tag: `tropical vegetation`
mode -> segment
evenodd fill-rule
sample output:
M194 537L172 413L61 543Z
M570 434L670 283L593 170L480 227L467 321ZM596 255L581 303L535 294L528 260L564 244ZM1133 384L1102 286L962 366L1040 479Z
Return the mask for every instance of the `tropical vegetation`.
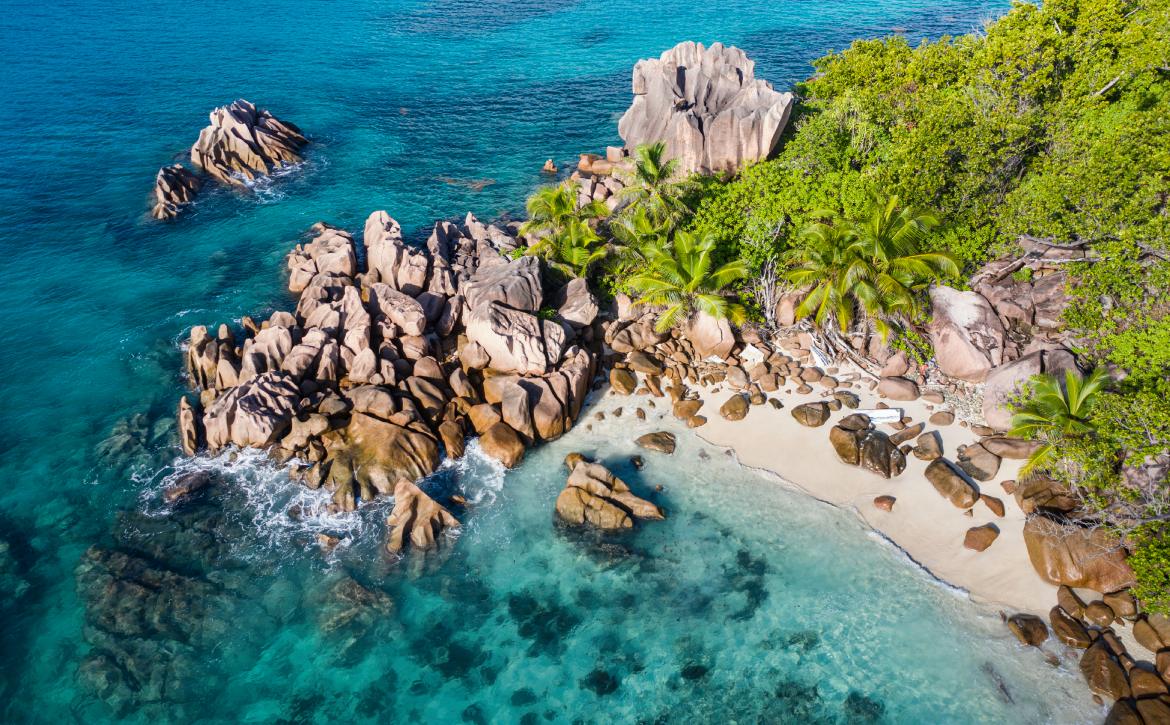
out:
M576 190L529 203L533 229L548 234L577 217L604 239L607 255L590 263L607 291L625 291L669 305L668 325L701 308L719 315L768 317L778 287L803 292L796 313L825 334L872 332L921 359L927 358L925 288L942 279L957 287L990 260L1023 256L1021 241L1074 252L1061 264L1068 276L1064 322L1070 344L1088 377L1042 378L1019 408L1017 433L1041 440L1043 454L1029 464L1080 494L1086 514L1117 530L1130 550L1139 594L1148 608L1170 611L1170 316L1170 56L1170 0L1047 0L1042 4L1020 4L980 32L913 45L903 37L858 41L815 62L815 75L795 88L800 99L773 159L750 166L731 178L680 179L660 144L636 150L634 178L615 213L602 221L596 208L575 211Z

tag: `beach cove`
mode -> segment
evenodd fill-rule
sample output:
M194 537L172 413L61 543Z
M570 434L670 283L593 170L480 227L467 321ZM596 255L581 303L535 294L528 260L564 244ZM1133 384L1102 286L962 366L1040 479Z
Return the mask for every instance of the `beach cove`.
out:
M670 331L651 329L667 305L637 305L561 252L533 253L554 232L521 225L526 196L567 181L571 207L622 211L660 118L691 107L654 101L654 60L636 66L631 110L630 68L687 39L717 39L746 50L760 79L731 143L700 121L687 171L729 172L769 152L799 99L788 92L817 57L858 37L962 33L1006 9L995 4L831 4L816 10L679 8L649 33L604 22L638 9L616 1L603 7L393 2L368 9L307 7L258 28L216 8L179 48L157 42L158 9L112 6L99 12L20 7L8 29L27 49L0 88L28 122L0 152L0 213L18 241L6 269L4 475L13 483L0 496L0 642L10 657L0 685L9 722L367 722L403 719L455 722L1096 722L1133 713L1153 723L1167 705L1168 619L1138 610L1128 566L1089 565L1078 594L1052 582L1078 574L1057 545L1024 540L1038 518L1077 532L1059 484L1032 484L1019 468L1037 445L1004 437L1007 385L994 372L1077 370L1056 324L1007 334L1012 296L1042 319L1065 260L1041 250L1019 264L992 258L968 291L929 292L930 305L967 347L920 366L864 340L837 354L877 364L868 371L810 348L809 328L771 320L795 302L768 297L764 321L729 328L697 313ZM231 42L271 44L251 68L213 68L205 61ZM712 53L751 80L740 50L679 44L671 53ZM989 384L956 382L956 363L980 366ZM282 43L314 27L314 51Z

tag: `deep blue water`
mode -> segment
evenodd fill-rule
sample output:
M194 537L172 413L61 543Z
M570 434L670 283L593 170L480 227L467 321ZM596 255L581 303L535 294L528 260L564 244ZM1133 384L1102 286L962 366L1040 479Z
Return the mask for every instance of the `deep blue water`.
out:
M198 663L150 709L124 711L124 717L225 721L400 719L515 721L528 713L555 721L731 720L882 718L898 722L1062 720L1085 705L1078 692L1063 709L1050 709L1026 687L1046 665L1006 641L997 622L933 584L865 536L846 515L818 507L723 461L718 477L675 461L653 461L643 475L670 482L664 503L678 515L624 543L632 555L583 545L556 532L548 512L564 477L556 461L575 445L602 446L588 435L632 438L626 428L575 434L503 479L479 463L448 470L436 484L488 491L448 561L421 572L389 567L378 553L381 510L318 525L352 532L357 542L329 561L316 554L309 527L288 527L283 507L296 492L263 466L239 462L226 474L230 515L204 535L217 544L187 562L191 514L159 509L157 487L174 469L173 407L183 387L178 341L192 325L231 321L291 304L280 281L283 254L318 219L357 230L370 211L385 208L412 232L470 210L485 218L518 213L549 156L564 168L579 153L617 142L616 119L628 103L632 63L685 39L737 43L757 61L757 73L783 87L811 73L810 60L855 38L902 32L913 38L969 31L1008 6L1001 1L772 2L402 2L14 2L0 13L0 227L5 233L0 275L0 650L0 721L107 721L116 715L77 685L76 669L91 653L74 571L92 543L138 547L215 584L213 623L182 661ZM314 142L304 166L251 194L206 190L191 213L169 226L147 218L154 172L190 147L211 108L243 96L300 125ZM345 642L323 622L343 571L394 601ZM991 672L1007 672L1017 705L1007 706ZM899 598L897 618L873 605ZM688 664L707 669L690 680L679 674ZM733 501L716 514L713 490ZM492 180L478 193L468 182Z

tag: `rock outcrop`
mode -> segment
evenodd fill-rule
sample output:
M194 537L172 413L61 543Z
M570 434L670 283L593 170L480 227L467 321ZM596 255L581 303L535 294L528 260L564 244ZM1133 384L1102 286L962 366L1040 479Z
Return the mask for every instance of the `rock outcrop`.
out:
M867 416L860 414L849 415L830 430L829 438L840 460L846 464L860 467L887 479L898 476L904 471L906 463L905 455L887 434L874 429Z
M982 412L987 425L994 429L1002 431L1010 428L1012 413L1010 402L1014 396L1021 392L1032 377L1042 374L1053 374L1062 376L1066 370L1077 370L1074 356L1067 350L1060 348L1033 352L996 368L987 376L983 392Z
M774 148L787 122L794 100L792 94L777 92L768 82L754 77L754 64L742 50L717 43L708 48L688 40L666 51L658 58L638 61L633 72L633 103L619 121L619 133L628 148L664 140L669 157L678 159L681 173L735 172L747 163L766 158Z
M267 175L282 165L298 163L302 160L299 152L308 142L295 125L278 119L266 110L262 110L246 100L238 100L228 105L214 109L210 114L210 125L203 129L191 150L192 162L210 176L223 183L235 186L245 186L260 175Z
M151 214L155 219L168 220L177 217L186 206L192 202L202 186L202 180L179 163L161 168L157 174L154 192L154 203Z
M933 316L929 329L931 340L941 372L950 377L975 383L982 382L991 370L1003 361L1004 330L1002 324L987 300L976 292L956 290L945 286L935 286L930 292Z
M499 227L484 225L469 215L461 226L440 221L423 249L405 243L398 224L383 211L370 215L364 230L365 270L352 234L318 222L288 256L289 290L300 295L294 313L279 311L260 324L245 317L241 339L224 325L213 335L202 325L192 329L185 356L192 385L201 391L202 416L189 402L181 401L178 413L182 446L189 455L204 445L214 453L228 446L268 448L277 461L297 460L293 473L310 488L323 488L332 494L331 510L348 511L375 497L394 495L399 488L421 501L403 482L413 482L435 471L443 451L454 458L463 454L465 434L479 433L482 451L511 467L522 461L526 446L561 436L576 421L597 369L588 305L577 304L579 328L534 316L542 301L540 261L532 256L511 261L504 255L518 243Z
M408 541L412 547L418 550L425 550L437 547L440 541L440 535L445 531L458 529L460 525L457 519L412 482L403 479L398 481L394 489L394 507L387 520L390 531L386 546L388 551L396 554L402 552Z
M1025 524L1024 537L1030 560L1039 575L1050 583L1111 593L1134 585L1134 575L1126 560L1126 555L1119 542L1103 529L1064 524L1042 516L1031 516Z
M214 180L229 186L245 188L259 177L270 174L281 167L302 161L299 151L309 142L295 125L280 120L246 100L237 100L231 104L214 109L210 114L210 125L204 128L190 150L190 158L195 167ZM205 180L180 164L161 167L156 177L151 215L156 219L167 220L175 218L192 202L202 187Z
M635 520L661 520L665 516L656 505L633 494L628 485L602 465L590 462L579 456L570 456L571 470L566 486L556 500L556 511L561 520L573 525L588 525L606 531L612 531L632 528Z

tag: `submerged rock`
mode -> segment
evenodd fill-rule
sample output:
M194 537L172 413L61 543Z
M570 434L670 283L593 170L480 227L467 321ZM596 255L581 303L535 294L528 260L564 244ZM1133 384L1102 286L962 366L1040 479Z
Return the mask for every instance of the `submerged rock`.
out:
M754 77L754 65L740 49L716 43L708 47L688 41L666 51L658 58L638 61L633 72L634 101L619 122L619 134L630 149L645 143L665 142L669 158L678 158L680 172L712 173L737 170L748 163L766 158L775 146L787 122L794 101L793 94L777 92L768 82Z
M424 551L438 546L439 538L444 531L457 529L460 525L456 518L410 481L401 478L394 488L395 505L387 520L390 532L386 546L388 551L396 554L402 552L408 540L413 548Z
M634 495L627 484L602 465L590 462L582 458L576 458L565 488L556 500L556 512L563 521L576 525L588 524L601 530L618 530L631 528L635 519L644 520L659 520L664 518L662 511L655 505Z

